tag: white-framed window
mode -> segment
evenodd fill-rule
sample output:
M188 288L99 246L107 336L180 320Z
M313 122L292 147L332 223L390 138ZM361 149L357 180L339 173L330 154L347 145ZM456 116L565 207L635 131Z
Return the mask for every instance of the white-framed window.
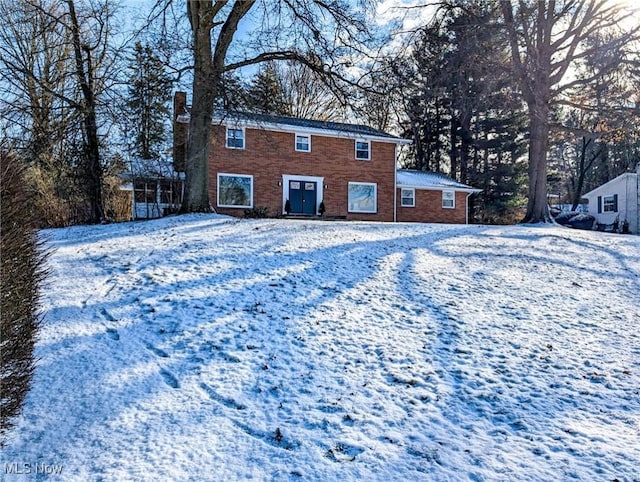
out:
M253 208L253 176L240 174L218 173L217 180L217 207L240 208Z
M244 129L240 128L229 128L229 126L226 130L226 147L232 149L244 149L245 145L245 134Z
M606 213L607 212L617 212L617 196L615 195L609 195L607 196L603 196L602 199L602 211Z
M401 188L401 207L415 207L415 188Z
M377 183L348 182L348 211L355 213L377 213Z
M295 134L295 150L301 152L311 152L311 136L304 134Z
M442 193L442 208L451 208L451 209L455 208L455 191L443 190Z
M370 141L362 140L355 140L355 158L358 160L370 160L371 156Z

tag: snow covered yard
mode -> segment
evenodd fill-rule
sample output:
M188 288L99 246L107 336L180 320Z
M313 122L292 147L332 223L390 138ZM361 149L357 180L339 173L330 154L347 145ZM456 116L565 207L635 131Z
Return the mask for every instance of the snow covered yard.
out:
M147 222L53 230L46 232L55 251L45 302L46 317L37 351L40 360L25 410L2 452L2 477L6 480L165 480L186 481L243 480L475 480L640 480L640 238L547 227L504 227L312 222L273 220L238 220L212 215L192 215ZM62 475L45 474L60 467Z

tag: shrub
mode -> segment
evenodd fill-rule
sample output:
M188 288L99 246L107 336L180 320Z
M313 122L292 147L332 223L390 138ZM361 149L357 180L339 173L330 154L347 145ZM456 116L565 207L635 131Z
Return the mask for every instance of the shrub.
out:
M6 152L0 151L0 233L1 237L0 276L2 287L0 299L0 433L6 432L13 424L12 419L20 413L24 400L29 388L34 368L34 348L39 321L39 287L45 275L43 250L35 229L33 197L25 185L24 170L16 157Z
M266 207L255 207L257 208L248 209L244 211L244 217L247 218L267 218L268 216L268 208Z

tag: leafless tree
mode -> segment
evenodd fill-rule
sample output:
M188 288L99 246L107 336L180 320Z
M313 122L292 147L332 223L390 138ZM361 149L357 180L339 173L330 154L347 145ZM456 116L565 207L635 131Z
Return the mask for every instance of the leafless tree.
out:
M330 121L338 121L344 119L344 102L330 89L319 75L305 64L293 61L289 61L279 69L284 100L288 109L288 114L294 117Z
M239 0L233 1L187 0L187 16L191 26L194 61L192 97L187 152L186 181L183 211L194 212L209 212L207 165L209 154L211 122L217 92L225 73L270 60L288 60L302 63L323 77L326 83L336 86L339 72L353 61L353 55L365 53L357 49L368 39L366 0L356 7L350 2L342 0L291 0L275 1Z
M107 91L110 75L114 75L115 48L111 45L114 14L111 0L89 2L82 0L1 0L0 7L6 26L0 36L0 51L2 59L3 99L3 113L15 120L29 139L27 155L37 161L56 154L61 157L68 155L63 146L73 137L79 144L75 173L89 207L82 221L99 222L105 218L102 191L104 163L101 153L101 139L99 133L100 97Z
M623 47L636 38L640 27L636 26L625 31L621 28L624 11L620 4L609 0L520 0L516 2L509 0L501 0L500 5L509 39L513 72L528 109L529 131L529 193L526 213L523 222L546 222L549 218L547 206L547 154L549 143L551 106L576 85L586 84L605 74L608 69L602 69L589 78L575 78L570 75L573 69L582 62L597 49L615 50L621 53L616 59L617 64L625 60L622 54ZM590 44L586 41L595 34L605 30L618 32L604 44ZM615 68L616 63L612 63L609 68Z

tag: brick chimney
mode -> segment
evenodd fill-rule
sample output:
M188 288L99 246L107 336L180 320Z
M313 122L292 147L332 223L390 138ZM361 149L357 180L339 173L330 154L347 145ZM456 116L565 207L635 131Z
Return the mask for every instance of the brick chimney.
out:
M186 172L186 149L188 124L182 122L178 122L178 116L188 113L186 99L186 92L177 91L174 95L173 108L173 165L176 172Z

